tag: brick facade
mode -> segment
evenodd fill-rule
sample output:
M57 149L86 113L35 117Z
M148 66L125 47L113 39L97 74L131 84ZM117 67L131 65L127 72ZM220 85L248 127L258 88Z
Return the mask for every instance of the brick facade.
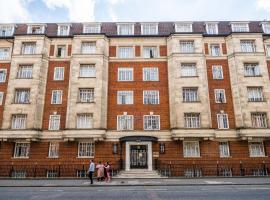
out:
M127 112L127 114L134 115L134 130L143 130L143 115L149 115L150 111L155 115L160 115L160 120L161 130L169 130L169 112L168 95L167 62L109 62L109 80L108 103L108 130L116 130L117 126L117 115L123 115L123 112ZM133 105L117 105L117 90L132 90L134 93ZM160 104L154 105L143 105L143 90L159 90ZM159 73L159 81L153 81L149 82L143 81L143 75L142 73L143 67L158 67ZM118 77L118 68L127 66L133 68L134 80L129 82L121 82L117 81Z
M65 129L66 125L65 126L66 121L67 105L68 98L69 82L70 61L51 61L49 62L48 75L46 89L44 111L43 124L42 126L44 130L48 130L50 115L52 115L56 113L61 116L60 117L60 130L61 130ZM54 90L62 90L62 103L60 104L51 104L52 92ZM54 80L54 71L55 67L64 67L64 80Z

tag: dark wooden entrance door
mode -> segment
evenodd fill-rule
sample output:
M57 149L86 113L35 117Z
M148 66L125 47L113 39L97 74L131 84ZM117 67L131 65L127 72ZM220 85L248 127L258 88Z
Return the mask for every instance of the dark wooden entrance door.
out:
M147 145L131 145L130 148L130 168L133 169L141 169L148 168L147 159Z

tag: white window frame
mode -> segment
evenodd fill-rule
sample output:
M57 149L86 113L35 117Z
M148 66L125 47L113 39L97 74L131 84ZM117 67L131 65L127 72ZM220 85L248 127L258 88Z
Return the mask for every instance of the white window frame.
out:
M97 50L96 43L96 41L83 41L81 44L81 54L95 54Z
M201 117L200 113L184 113L184 118L185 128L200 128L201 126L201 122L200 117Z
M33 65L19 65L17 74L17 78L20 79L29 79L33 78Z
M57 81L63 81L65 77L65 67L54 67L54 79L52 80Z
M195 53L195 41L193 40L180 40L180 53L186 53L184 54L189 53ZM187 46L182 46L185 45Z
M60 129L61 119L61 115L55 114L51 115L50 114L49 123L48 130L53 131L61 130Z
M63 90L52 90L51 100L51 104L62 104L62 100Z
M181 63L180 69L181 73L181 77L193 77L197 76L197 68L196 63Z
M101 24L99 23L85 23L83 26L83 32L84 34L88 34L91 33L89 34L100 33L101 31Z
M253 112L255 113L251 113L251 118L252 128L268 128L268 117L266 112Z
M66 24L58 24L58 28L57 33L58 36L68 36L70 32L70 25ZM65 31L60 29L64 28L62 27L67 27L67 30Z
M78 113L77 116L77 124L76 122L77 129L92 129L93 127L94 120L93 119L93 114L91 113ZM85 118L83 120L83 122L78 121L82 118L81 117ZM87 121L88 120L90 121Z
M13 157L16 158L29 158L30 150L30 143L28 142L16 142L15 145L14 149L14 153ZM19 155L20 152L22 154L22 151L21 151L16 148L22 148L24 149L23 154L23 155Z
M45 30L45 25L39 25L31 24L33 25L28 25L27 28L27 34L44 34ZM39 31L34 33L33 30L33 28L38 28L39 30Z
M133 115L117 115L117 130L121 131L134 130L134 119ZM122 120L124 121L121 121Z
M133 68L129 67L125 68L127 67L119 67L118 70L118 80L119 82L122 81L120 82L124 81L122 82L129 81L133 81L134 77ZM126 73L123 78L121 75L121 73ZM131 77L130 74L127 73L131 73Z
M65 58L66 56L66 51L67 53L66 49L66 45L57 45L56 52L56 57L61 58ZM58 54L60 51L60 55Z
M256 47L255 40L240 40L240 45L242 54L243 53L252 53L256 52Z
M82 78L95 78L96 76L96 68L95 64L81 64L80 66L80 70L79 77ZM84 67L84 71L83 69Z
M36 42L22 42L21 53L23 55L31 55L36 54Z
M265 34L270 34L270 22L264 22L266 23L262 23L262 27Z
M118 47L118 58L125 59L135 58L134 57L134 47L132 46L122 46Z
M6 24L1 24L0 27L0 37L6 37L13 36L15 27L14 25Z
M141 31L142 35L157 35L158 33L158 23L142 23L141 26Z
M249 142L248 147L249 145L249 153L250 157L265 157L265 150L264 143L262 142ZM255 148L257 148L256 151L258 152L254 153L256 152L251 148L254 147L255 144L257 147ZM255 153L259 153L260 154L257 154ZM258 146L256 145L260 145Z
M157 67L144 67L143 70L143 81L159 81L159 68Z
M134 103L133 100L134 97L132 96L134 95L133 91L117 91L117 104L120 105L130 105ZM123 101L124 99L124 103Z
M200 157L200 146L199 141L183 141L183 152L184 158L189 158L189 157L191 158ZM196 148L192 150L190 147L192 146L186 146L189 144L194 144L194 148ZM191 152L188 152L189 151Z
M216 57L221 56L221 51L220 44L210 44L210 48L211 56Z
M221 113L217 114L217 119L218 129L229 129L229 123L228 114L224 113ZM220 122L221 119L219 118L222 117L223 115L223 121L222 119L223 123L224 124L220 124L221 120ZM226 119L227 125L227 127L223 126L226 125L224 123L224 119Z
M216 35L219 33L218 30L218 23L206 23L205 26L206 26L206 30L207 34ZM215 26L213 30L211 26Z
M157 58L158 56L158 48L155 46L144 46L143 49L143 57L148 59ZM152 55L151 53L152 51Z
M3 105L4 96L4 92L1 91L0 94L0 105Z
M160 130L160 115L144 115L143 118L143 122L144 130ZM154 128L152 125L153 120L158 120L155 122L159 123L156 125L159 127ZM149 124L149 120L151 121Z
M259 76L261 75L259 63L244 63L244 76L247 77L254 77Z
M220 80L224 79L223 72L223 66L221 65L213 65L212 68L212 76L214 80ZM215 67L217 71L218 69L219 74L216 74Z
M249 23L243 22L239 22L237 23L231 23L231 28L232 32L249 32ZM239 25L243 25L243 27L239 27Z
M155 105L160 104L159 90L143 90L143 104L146 105Z
M215 101L215 103L226 103L226 96L225 89L214 89ZM220 98L220 96L218 97L219 94L222 94ZM219 99L221 99L222 98L221 102Z
M175 23L175 32L180 32L178 33L183 32L181 33L189 32L187 33L193 32L193 25L192 23L184 22L182 23Z
M229 142L227 141L225 142L219 142L219 153L221 158L228 157L230 157L230 151Z
M0 83L5 83L7 74L7 69L0 69ZM2 72L3 72L3 73L2 74Z
M248 99L249 102L260 102L264 101L264 96L263 87L247 87L247 91Z
M11 129L17 130L21 130L26 129L27 125L27 114L12 114L11 121ZM19 121L16 121L17 120Z
M48 158L58 158L59 156L59 142L51 142L49 143Z
M182 96L183 102L198 102L199 100L199 89L196 87L183 87L182 90Z
M92 142L79 142L78 145L78 158L93 158L95 154L95 143L91 141ZM84 150L85 150L87 151L84 152ZM83 151L81 151L82 149Z
M31 93L29 88L17 88L15 89L14 102L16 104L26 104L30 103L30 99Z
M0 47L0 60L6 60L10 59L10 48L8 47Z
M117 24L117 34L120 35L134 35L134 24L132 23L120 23L122 24ZM122 29L125 25L125 29L126 28L128 27L129 29L131 28L131 30L127 30L129 31L125 30L125 32L121 32L123 31ZM131 26L129 27L128 26Z
M78 102L83 103L93 103L95 99L95 89L93 88L79 88L78 95Z

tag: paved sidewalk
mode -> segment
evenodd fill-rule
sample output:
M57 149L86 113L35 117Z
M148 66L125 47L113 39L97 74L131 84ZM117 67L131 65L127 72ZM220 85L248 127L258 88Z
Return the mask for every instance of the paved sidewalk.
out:
M95 182L92 186L151 186L179 186L202 185L212 185L210 186L217 185L270 185L270 177L263 177L259 178L257 177L251 178L246 177L244 178L210 178L188 179L174 178L152 179L115 179L110 182L111 183L93 181ZM91 183L86 179L27 179L23 179L19 180L13 179L0 179L0 187L89 187Z

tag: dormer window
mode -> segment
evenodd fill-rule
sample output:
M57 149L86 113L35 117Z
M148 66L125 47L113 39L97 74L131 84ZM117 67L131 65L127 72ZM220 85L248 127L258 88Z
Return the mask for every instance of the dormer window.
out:
M69 35L70 27L70 25L58 25L58 36L65 36Z
M14 26L12 25L0 25L0 37L5 37L12 36L14 32Z
M43 25L28 25L27 33L30 34L44 34L45 28L45 26Z
M207 34L218 34L218 24L216 23L206 23L206 28Z
M118 35L134 35L134 24L118 24L117 29Z
M247 23L233 23L231 24L232 32L249 32L249 24Z
M145 23L141 25L142 34L145 35L154 35L158 34L158 24L156 23Z
M176 23L175 26L175 31L178 32L192 32L192 23Z
M96 24L97 23L93 24L84 24L83 29L83 33L87 34L88 33L100 33L101 28L100 24Z
M266 22L268 23L263 23L262 25L264 33L269 34L270 34L270 22Z

